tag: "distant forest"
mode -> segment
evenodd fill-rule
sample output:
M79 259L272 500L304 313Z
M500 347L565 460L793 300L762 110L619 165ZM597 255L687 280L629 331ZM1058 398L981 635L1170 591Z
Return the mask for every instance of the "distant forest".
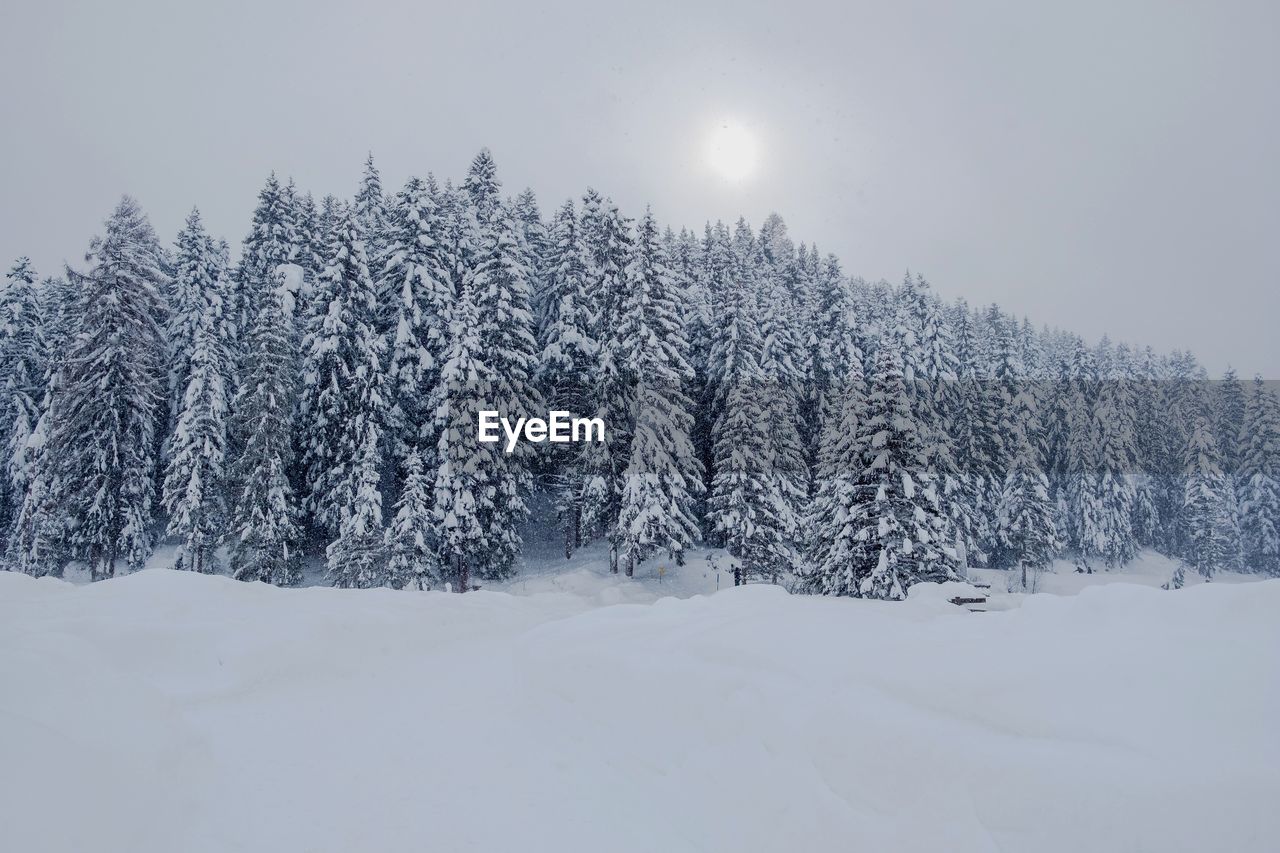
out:
M1190 352L1159 353L1034 325L999 309L942 302L919 274L895 285L847 276L838 258L791 239L781 217L673 233L646 211L631 219L593 189L544 216L532 191L505 196L489 151L479 152L460 185L415 177L389 196L370 157L354 199L315 198L270 176L238 253L208 232L194 209L173 246L162 245L137 202L125 196L77 268L42 279L24 257L11 268L0 296L1 525L6 569L55 576L75 562L98 579L141 568L160 539L180 542L175 568L290 586L300 582L304 557L322 557L334 586L465 589L513 573L532 506L552 508L567 554L593 539L607 541L611 569L629 574L655 556L678 563L695 541L726 549L738 582L781 582L800 592L898 599L912 583L961 578L970 565L1009 569L1014 589L1056 557L1071 556L1083 572L1122 566L1147 546L1208 577L1221 568L1280 575L1280 403L1264 381L1210 380ZM606 422L605 443L505 446L476 441L477 413L485 408L523 417L560 409Z

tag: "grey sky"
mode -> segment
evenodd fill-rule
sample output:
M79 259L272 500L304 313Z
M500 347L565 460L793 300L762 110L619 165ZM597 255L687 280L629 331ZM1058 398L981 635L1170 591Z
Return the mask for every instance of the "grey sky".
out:
M352 194L367 150L372 150L390 190L413 172L458 177L481 145L491 147L508 190L533 186L545 212L592 184L635 216L649 202L661 220L675 226L744 215L757 226L771 209L784 215L793 237L838 253L851 273L898 281L907 266L926 275L942 295L990 303L1097 338L1102 334L1159 348L1191 347L1215 372L1230 364L1280 377L1280 113L1280 2L1027 2L770 4L590 3L75 2L3 1L0 21L0 260L28 253L43 273L79 256L122 191L135 194L166 241L196 203L213 231L237 243L244 235L257 188L272 168L318 193ZM745 186L729 185L705 165L702 140L723 116L751 124L763 148L760 172Z

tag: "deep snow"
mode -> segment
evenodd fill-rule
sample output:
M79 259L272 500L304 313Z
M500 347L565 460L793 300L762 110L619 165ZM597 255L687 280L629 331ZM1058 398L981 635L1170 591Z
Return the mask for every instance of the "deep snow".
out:
M923 587L903 604L801 597L761 585L683 599L655 598L656 579L626 583L584 566L568 574L524 578L527 595L283 589L158 569L85 587L0 572L0 850L8 851L573 851L926 851L1271 850L1279 837L1280 581L1202 585L1172 593L1123 583L1090 587L1073 596L1004 597L1008 611L971 615ZM575 592L534 592L559 580Z

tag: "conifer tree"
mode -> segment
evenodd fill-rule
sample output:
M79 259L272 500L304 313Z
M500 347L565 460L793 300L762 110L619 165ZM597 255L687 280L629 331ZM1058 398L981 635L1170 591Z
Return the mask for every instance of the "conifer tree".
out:
M468 270L467 280L477 312L479 341L493 378L492 408L502 417L516 418L543 409L533 378L537 358L532 314L530 280L513 222L507 210L498 208L482 229L474 266ZM532 485L531 473L534 445L520 442L511 453L503 453L496 458L496 498L482 519L492 532L491 548L485 555L488 562L479 572L484 578L493 579L509 576L520 547L519 527L527 517L525 498Z
M829 389L828 417L824 419L816 460L814 501L806 518L809 533L806 554L807 558L802 579L805 590L818 594L857 596L860 582L859 538L861 525L855 521L854 507L863 500L857 483L863 469L863 445L860 440L860 422L864 413L865 389L861 361L849 364L847 374L839 384Z
M354 475L348 503L343 509L337 538L326 548L327 576L334 586L342 588L371 588L383 586L396 586L388 570L379 481L381 457L377 431L370 431L353 465Z
M430 589L441 580L442 572L437 553L432 546L435 540L435 521L432 508L432 482L424 468L422 455L416 449L411 451L405 461L405 468L400 495L395 505L395 515L391 526L387 533L387 585L398 588Z
M1184 458L1184 483L1183 520L1186 527L1185 557L1188 564L1206 578L1210 578L1217 570L1230 562L1238 535L1230 515L1226 494L1230 484L1221 467L1221 455L1208 418L1202 414L1195 418Z
M381 266L387 239L388 215L387 200L383 193L380 173L374 163L373 156L370 152L366 159L360 185L352 205L352 212L365 242L366 262L375 266ZM392 293L380 293L379 305L392 305ZM331 258L326 252L326 269ZM333 235L329 235L330 239L327 245L331 245Z
M858 437L862 459L855 486L856 496L844 523L852 529L847 564L841 572L855 584L834 586L835 590L869 598L901 599L915 582L957 579L953 557L946 552L946 520L942 514L932 472L928 468L919 425L912 410L901 367L900 340L881 340L867 401L865 419L859 424Z
M5 452L3 467L0 471L0 543L7 541L14 520L22 504L30 477L32 449L30 441L42 412L41 404L45 388L46 350L45 303L35 281L37 276L26 257L18 260L5 278L0 296L0 443L0 452Z
M511 553L517 543L510 541L515 531L492 527L487 521L495 516L494 502L499 500L498 484L501 477L496 445L478 442L476 431L479 411L489 408L494 391L493 370L486 364L478 330L478 315L469 287L465 287L455 303L450 349L433 402L438 436L434 482L434 512L437 528L436 545L439 564L457 593L471 589L473 576L488 573L493 565L492 555L495 550Z
M292 262L296 247L297 235L292 202L272 172L259 194L249 234L245 238L235 277L232 313L237 329L246 330L258 318L259 302L269 297L278 298L277 271L280 265ZM296 345L301 338L301 318L297 312L296 294L290 292L282 306L283 320Z
M1100 553L1109 567L1118 567L1132 560L1136 553L1137 541L1132 528L1136 497L1133 479L1137 464L1135 412L1132 385L1126 377L1114 376L1101 382L1094 408L1093 434L1098 443L1095 450L1098 467L1096 474Z
M635 385L626 369L625 356L615 332L621 323L627 292L625 269L633 252L629 224L613 203L589 190L583 201L582 229L588 262L589 287L594 296L591 308L595 325L593 336L600 344L593 379L593 413L610 426L604 442L586 444L583 449L584 484L579 502L583 509L581 524L583 538L605 534L616 536L623 476L629 462L635 404ZM618 543L614 537L610 543L609 559L612 571L618 572Z
M300 419L305 428L302 443L307 485L307 505L321 529L338 532L345 509L350 505L359 475L356 466L371 431L381 436L386 416L385 339L377 332L377 294L368 269L360 223L353 211L345 212L336 226L329 251L329 263L321 278L316 307L324 312L315 317L306 337Z
M1054 508L1049 496L1047 476L1043 472L1040 452L1033 437L1037 427L1033 412L1025 411L1012 438L1010 465L1004 481L997 523L1001 545L1010 565L1019 569L1021 589L1029 589L1027 571L1044 568L1053 558L1060 547L1054 516Z
M1244 567L1249 570L1273 576L1280 576L1280 406L1274 394L1258 376L1254 381L1247 401L1243 432L1244 442L1239 471L1240 493L1240 519Z
M387 373L389 402L388 427L393 460L401 467L417 446L434 447L431 413L425 409L432 389L436 386L448 345L447 321L454 297L446 258L439 240L441 225L437 204L426 182L411 177L397 197L388 221L388 243L377 292L390 295L396 316L391 330Z
M686 359L687 345L681 322L682 300L672 281L653 216L648 211L638 225L633 257L625 272L629 290L623 321L618 333L626 369L637 378L637 417L621 494L617 538L626 562L626 574L632 577L636 565L660 549L681 564L685 550L699 535L693 512L694 499L702 489L701 475L690 438L691 425L690 402L683 394L683 383L691 372Z
M249 330L243 368L233 406L233 431L243 442L232 472L236 490L228 539L231 568L236 579L288 586L297 584L301 578L297 501L287 475L293 464L292 416L297 394L296 357L292 337L284 320L286 294L272 292L257 302L257 314Z
M184 540L176 567L198 572L215 572L214 551L226 527L227 517L226 441L228 410L226 382L228 355L220 333L220 310L210 309L201 318L193 344L188 376L174 432L169 441L169 458L163 489L163 505L169 516L167 534Z
M75 336L62 368L62 384L52 404L47 456L50 467L49 491L71 554L86 561L94 579L114 576L121 560L131 570L140 569L152 550L158 437L164 421L167 357L163 331L165 320L162 294L169 281L162 267L162 252L148 220L135 201L125 196L107 221L105 235L94 240L86 257L90 269L84 273L67 270L80 291L73 309Z
M580 415L594 413L592 390L592 372L598 351L591 308L586 252L573 203L568 200L558 211L551 228L545 268L546 287L539 317L537 379L550 410L566 411ZM552 485L564 535L566 558L582 543L582 492L584 485L583 449L568 446L552 451Z
M179 234L174 259L174 273L169 303L170 313L167 333L172 355L169 381L173 418L175 422L182 406L195 356L196 338L206 314L216 310L214 333L222 338L224 290L227 286L223 257L217 245L205 231L198 209L193 208Z

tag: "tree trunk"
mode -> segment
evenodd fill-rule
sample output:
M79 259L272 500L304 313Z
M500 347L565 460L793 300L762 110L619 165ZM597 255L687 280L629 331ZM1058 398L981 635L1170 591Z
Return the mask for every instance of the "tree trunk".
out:
M457 569L458 585L458 593L464 593L470 589L470 571L469 564L461 554L455 557Z

